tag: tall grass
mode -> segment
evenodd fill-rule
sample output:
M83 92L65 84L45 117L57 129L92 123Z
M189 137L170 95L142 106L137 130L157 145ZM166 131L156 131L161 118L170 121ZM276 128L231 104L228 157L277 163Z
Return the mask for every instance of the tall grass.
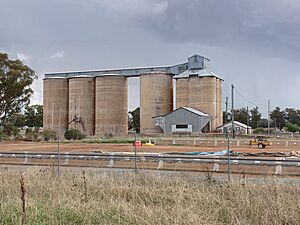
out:
M253 184L241 185L235 182L230 186L224 183L200 181L195 177L182 174L139 174L135 177L132 173L116 173L87 171L83 172L64 171L59 178L51 169L40 170L35 168L22 173L24 185L26 192L25 198L26 202L26 217L23 222L23 213L20 186L20 174L16 171L7 170L0 173L0 224L116 224L300 224L300 186L278 184L274 185L261 184L257 185Z

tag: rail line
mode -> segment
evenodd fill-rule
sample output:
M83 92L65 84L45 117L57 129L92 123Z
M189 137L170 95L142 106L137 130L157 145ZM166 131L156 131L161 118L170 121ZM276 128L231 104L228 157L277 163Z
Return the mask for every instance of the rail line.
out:
M203 171L204 165L206 165L209 170L215 172L225 172L228 161L227 156L185 156L179 155L153 154L138 154L135 160L134 154L124 153L70 153L63 152L58 156L57 152L0 152L0 163L8 165L10 164L15 165L52 165L56 163L59 157L62 166L102 167L111 168L132 168L136 159L139 165L139 169L179 170L190 171ZM230 156L230 163L233 168L232 172L255 173L264 173L280 175L285 174L290 174L296 176L300 176L300 162L299 158L264 158L244 157Z

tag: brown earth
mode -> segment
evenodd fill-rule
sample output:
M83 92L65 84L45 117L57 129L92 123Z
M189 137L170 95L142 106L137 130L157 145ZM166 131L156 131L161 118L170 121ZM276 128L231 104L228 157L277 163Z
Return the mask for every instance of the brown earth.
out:
M130 144L107 144L73 143L63 143L59 145L62 152L93 152L97 151L108 152L134 152L134 147ZM58 148L57 143L37 142L8 141L0 143L0 152L17 151L47 152L56 152ZM138 152L151 152L155 153L164 152L183 152L206 151L218 151L225 150L227 147L217 146L212 147L194 146L146 146L138 147ZM256 147L242 146L240 147L232 147L231 149L237 152L256 152L254 153L263 152L284 152L299 151L300 148L295 146L289 147L282 147L270 146L262 150L261 150Z

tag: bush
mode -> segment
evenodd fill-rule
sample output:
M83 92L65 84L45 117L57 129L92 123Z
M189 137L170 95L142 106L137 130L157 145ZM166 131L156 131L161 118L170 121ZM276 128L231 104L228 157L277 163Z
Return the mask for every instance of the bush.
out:
M7 140L9 138L2 132L4 131L0 130L0 142L4 140Z
M295 133L295 132L299 132L300 131L300 127L298 125L290 123L287 123L286 125L287 131Z
M32 128L27 128L25 132L25 136L27 141L33 141L37 140L38 136L38 131L33 131Z
M105 133L104 136L105 139L110 139L114 136L110 133Z
M44 130L42 133L42 135L45 141L54 140L56 140L56 131L50 130Z
M75 129L70 129L66 131L64 135L67 140L80 140L85 138L87 136L80 131L81 130Z
M19 132L18 126L17 128L13 123L9 122L8 122L4 124L3 127L3 133L8 136L10 137L11 136L17 136Z
M254 129L253 133L258 134L265 133L265 129L260 127L255 129Z

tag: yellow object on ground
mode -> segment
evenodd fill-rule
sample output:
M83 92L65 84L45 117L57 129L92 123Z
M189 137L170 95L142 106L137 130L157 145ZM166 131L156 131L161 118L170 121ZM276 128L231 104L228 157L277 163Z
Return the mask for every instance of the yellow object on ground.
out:
M151 142L150 138L149 141L144 144L146 146L154 146L156 144L153 142Z

